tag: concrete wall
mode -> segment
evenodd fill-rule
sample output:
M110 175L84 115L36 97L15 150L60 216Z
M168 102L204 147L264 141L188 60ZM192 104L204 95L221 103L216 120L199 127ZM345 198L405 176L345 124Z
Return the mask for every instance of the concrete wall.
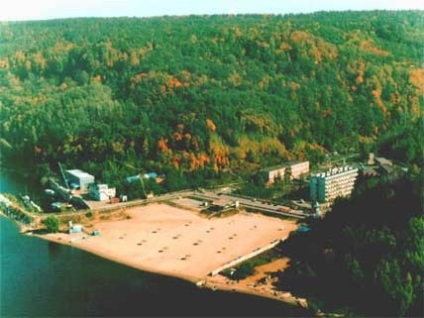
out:
M261 248L259 248L255 250L250 253L240 257L221 266L212 271L211 270L210 276L214 276L218 274L220 272L224 270L235 266L245 261L270 249L271 249L283 240L277 240Z

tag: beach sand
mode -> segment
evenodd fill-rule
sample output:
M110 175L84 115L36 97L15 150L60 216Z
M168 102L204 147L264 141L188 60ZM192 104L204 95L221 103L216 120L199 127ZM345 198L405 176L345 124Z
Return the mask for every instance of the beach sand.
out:
M208 277L209 273L225 264L278 240L285 239L297 226L294 221L283 220L258 214L242 212L226 217L207 218L195 212L182 209L165 204L152 204L144 206L134 207L126 210L125 214L129 217L119 220L97 220L89 230L95 229L100 231L100 236L89 236L83 233L69 234L61 233L42 235L44 239L73 246L100 256L138 269L181 278L194 282L206 279L208 282L206 286L220 286L228 290L235 289L236 285L229 288L229 283L221 276ZM236 288L240 291L266 296L262 291L251 289L246 286L252 283L247 283Z

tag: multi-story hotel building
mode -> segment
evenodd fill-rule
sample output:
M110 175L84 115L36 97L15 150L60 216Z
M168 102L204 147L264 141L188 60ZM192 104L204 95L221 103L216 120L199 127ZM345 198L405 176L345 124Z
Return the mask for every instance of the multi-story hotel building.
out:
M347 166L346 165L345 167L333 168L328 171L311 175L310 180L310 196L312 201L325 202L331 202L338 197L346 197L350 196L354 188L358 173L358 169Z

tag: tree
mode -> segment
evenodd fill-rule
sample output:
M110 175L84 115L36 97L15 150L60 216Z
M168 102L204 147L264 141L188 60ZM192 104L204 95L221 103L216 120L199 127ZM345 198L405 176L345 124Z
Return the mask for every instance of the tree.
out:
M47 231L51 233L55 233L59 231L59 228L60 222L58 218L54 216L50 216L48 217L41 222L46 226Z
M240 280L245 278L254 273L254 267L251 263L247 262L245 262L238 267L232 276L232 279L236 280Z
M140 179L141 180L134 181L129 183L127 182L124 187L124 194L128 196L129 200L132 200L142 198L146 198L146 193L144 184L144 180Z
M201 17L137 19L95 19L25 22L3 26L6 31L0 33L0 88L0 104L1 132L0 147L4 163L24 166L32 176L34 171L43 174L37 167L47 164L53 167L59 160L70 166L82 166L91 162L99 175L112 162L135 165L142 172L152 161L154 170L161 170L174 166L180 174L169 178L166 189L176 189L192 184L191 172L214 169L208 179L213 179L230 169L235 172L253 173L260 166L272 165L285 160L308 160L313 164L325 160L325 154L336 149L340 152L369 152L371 145L378 154L423 167L423 150L421 108L424 73L422 69L422 15L419 11L400 12L353 12L280 17L274 16ZM108 176L112 181L117 173L115 168ZM390 29L402 31L390 36Z
M378 184L347 199L340 200L335 203L331 212L327 213L323 220L310 220L311 231L303 235L297 233L283 243L285 255L290 257L299 267L285 271L281 280L284 284L284 288L295 289L300 293L307 293L307 298L318 298L324 301L326 307L320 309L335 311L342 306L351 306L355 312L367 316L423 316L422 297L423 292L422 275L424 268L423 239L424 219L422 215L421 188L412 177L404 176L394 180L381 180ZM321 289L323 284L327 284L325 290ZM373 301L368 301L371 294ZM339 293L342 288L345 292ZM313 276L307 274L314 272ZM379 209L373 209L377 205Z

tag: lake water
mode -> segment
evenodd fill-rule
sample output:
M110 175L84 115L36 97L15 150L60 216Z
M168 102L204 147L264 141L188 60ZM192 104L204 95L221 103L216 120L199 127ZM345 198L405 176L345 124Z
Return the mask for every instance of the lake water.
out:
M270 316L302 316L302 311L293 309L284 304L274 301L240 294L198 289L192 284L176 279L144 272L127 267L70 247L19 234L17 225L5 217L0 217L0 252L1 256L0 281L0 317L89 317L168 316L172 317L207 316L255 316L259 317ZM10 176L2 174L1 189L4 192L24 191L22 184L9 182Z

